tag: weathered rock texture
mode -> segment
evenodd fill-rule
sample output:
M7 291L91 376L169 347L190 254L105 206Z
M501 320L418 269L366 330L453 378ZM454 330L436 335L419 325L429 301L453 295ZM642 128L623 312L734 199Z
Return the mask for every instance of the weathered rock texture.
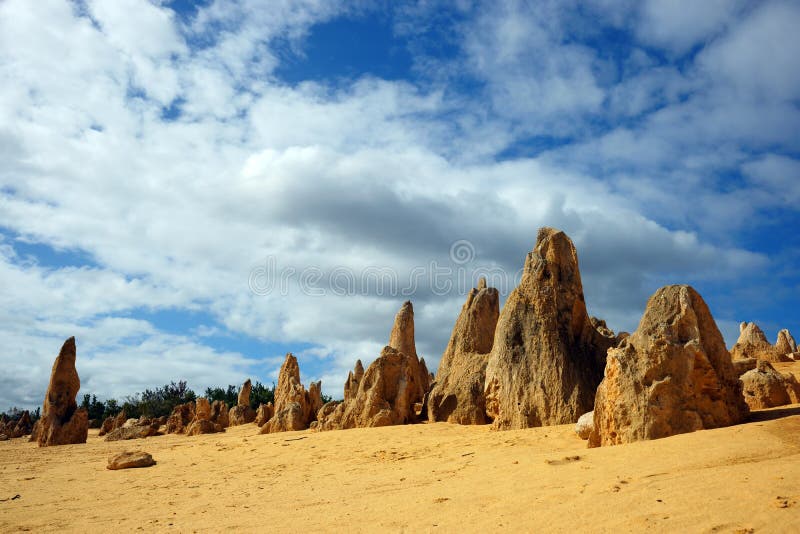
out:
M422 403L430 382L430 375L423 361L418 360L415 346L413 305L409 302L405 302L396 316L390 336L390 344L383 349L380 356L364 371L359 361L345 385L345 401L338 404L328 403L316 413L321 418L315 428L322 430L385 426L416 422L419 418L414 406Z
M251 380L247 379L242 386L238 395L237 404L238 405L231 408L229 414L229 422L230 426L235 426L250 423L254 421L256 417L256 412L250 407Z
M584 440L589 438L594 428L594 411L582 415L578 420L575 427L575 431L579 438L584 439Z
M223 400L216 400L211 403L211 412L210 419L213 423L217 424L222 428L226 428L230 426L228 406Z
M122 428L127 420L127 416L124 410L114 417L109 417L104 420L101 426L99 434L101 437L117 429Z
M798 351L796 342L788 329L783 329L779 331L775 347L777 351L780 355L790 355Z
M7 439L19 438L32 433L33 424L28 410L22 412L19 418L15 420L0 420L0 434L5 435Z
M194 418L195 416L195 407L193 402L188 402L175 407L166 422L166 433L170 434L175 433L185 433L187 428Z
M272 402L269 402L265 404L260 404L256 412L256 416L254 421L256 425L260 427L262 426L273 417L274 413L274 407Z
M736 343L731 350L732 359L737 360L751 358L770 362L789 361L792 359L787 356L780 353L777 348L769 343L763 331L754 323L748 323L744 322L740 324L740 335Z
M106 469L113 470L148 467L157 464L149 453L138 451L129 451L111 456Z
M760 360L756 368L745 373L740 377L743 387L744 400L751 409L762 409L800 402L800 385L793 375L784 375L779 372L768 362Z
M278 383L275 390L274 414L261 428L261 434L307 429L312 422L316 420L316 414L321 405L321 382L311 383L308 392L300 381L300 373L297 359L290 353L288 353L279 373Z
M76 349L74 337L70 337L63 345L59 354L54 363L51 374L50 381L44 400L37 439L40 447L45 446L85 443L88 435L88 415L85 409L77 409L76 396L80 388L80 380L75 366L76 360Z
M586 310L576 250L572 242L563 232L550 228L543 228L539 230L535 249L527 256L520 285L509 295L498 320L492 351L488 361L485 385L486 411L496 429L507 429L575 423L582 414L592 410L596 388L602 379L607 349L614 345L614 340L602 335L592 324Z
M159 426L158 422L150 419L141 419L139 420L133 420L130 424L126 422L124 425L109 432L105 437L105 441L114 441L136 439L142 439L148 437L158 435Z
M486 287L486 280L482 278L477 288L471 290L456 321L450 340L440 362L435 381L427 398L427 416L430 421L444 421L461 424L486 424L486 405L484 393L485 372L488 359L493 343L495 329L499 315L499 295L497 289Z
M722 337L706 304L695 290L685 285L674 285L659 289L649 300L644 314L636 331L617 348L609 350L604 379L597 391L594 413L594 427L589 442L590 446L613 445L641 440L656 439L687 432L731 425L742 421L749 411L743 399L741 385Z
M194 418L186 429L186 435L189 436L204 434L223 432L225 428L211 420L212 412L211 405L207 398L201 397L195 401L195 413Z

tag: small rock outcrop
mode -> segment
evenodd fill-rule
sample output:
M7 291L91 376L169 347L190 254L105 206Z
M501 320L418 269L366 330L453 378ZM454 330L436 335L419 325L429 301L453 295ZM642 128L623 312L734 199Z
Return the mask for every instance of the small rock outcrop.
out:
M70 337L63 345L58 356L55 361L51 373L50 382L44 400L37 438L39 447L68 444L85 443L88 435L88 415L85 409L77 409L76 396L80 388L80 382L76 367L76 347L74 337Z
M256 412L250 407L250 396L252 387L250 379L247 379L242 386L238 394L237 405L230 409L228 418L230 426L234 426L251 423L256 419Z
M329 403L321 407L317 413L318 423L315 428L319 430L342 429L396 425L416 422L420 419L414 407L422 404L430 382L430 375L424 363L417 356L414 337L414 316L412 303L405 302L396 316L390 339L390 344L383 349L380 356L362 373L363 367L358 363L345 384L345 401L337 404Z
M131 420L127 422L120 427L113 430L105 436L105 441L115 441L135 439L142 439L148 437L158 435L159 426L158 421L145 418L137 420Z
M28 410L22 412L17 419L8 419L0 420L0 435L4 435L8 439L19 438L31 434L34 426Z
M165 429L166 433L171 434L176 433L181 434L185 433L188 426L194 420L195 414L195 407L193 402L189 402L175 406L175 407L167 420Z
M274 395L274 414L261 428L261 434L287 431L306 430L316 418L316 412L321 406L321 382L311 383L308 392L300 381L300 374L299 365L295 356L289 352L280 370L278 381Z
M594 411L582 415L578 420L575 427L575 431L579 438L585 440L589 438L594 428Z
M133 468L140 468L147 467L157 464L150 454L142 451L127 451L110 457L108 462L107 469L111 470L115 470Z
M470 291L457 319L449 342L440 362L435 380L427 397L427 415L429 422L444 421L461 424L486 424L486 403L484 393L485 372L488 359L493 345L495 329L499 315L499 294L496 289L487 287L485 278L481 278L478 287Z
M564 232L551 228L541 228L538 233L535 249L527 255L520 285L510 294L500 314L495 333L493 347L487 364L485 385L486 411L496 429L514 429L576 422L581 415L593 409L596 388L602 380L607 349L615 344L615 340L603 335L592 325L586 309L576 249Z
M260 427L262 426L273 417L274 413L274 407L272 402L269 402L265 404L260 404L256 412L256 416L254 421L256 425Z
M798 352L796 341L791 334L788 329L783 329L779 331L775 347L779 355L791 356L793 354Z
M756 368L745 373L740 377L743 387L744 400L751 409L762 409L800 402L800 385L793 375L784 375L779 372L767 361L759 360Z
M589 439L589 446L594 447L667 437L677 434L731 425L741 422L749 412L742 396L742 388L721 334L703 298L691 286L674 285L659 289L650 299L636 331L617 348L609 350L604 379L598 389L594 410L594 428Z
M780 353L776 347L770 344L762 330L754 323L748 323L744 322L740 324L740 335L736 343L732 348L730 352L733 359L738 360L751 358L770 362L791 361L788 356Z
M223 432L224 428L218 423L211 420L212 412L211 405L207 398L201 397L195 401L195 411L194 418L186 429L186 436L192 436L202 434L206 434Z
M122 428L127 420L126 412L123 410L117 416L113 416L107 417L103 422L99 434L101 437L117 429Z

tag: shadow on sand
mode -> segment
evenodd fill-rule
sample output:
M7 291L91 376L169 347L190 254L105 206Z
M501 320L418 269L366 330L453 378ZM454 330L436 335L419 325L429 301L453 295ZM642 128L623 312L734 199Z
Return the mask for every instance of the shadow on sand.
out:
M800 406L793 406L782 408L761 410L750 413L749 417L745 421L746 423L753 422L760 422L773 420L800 414Z

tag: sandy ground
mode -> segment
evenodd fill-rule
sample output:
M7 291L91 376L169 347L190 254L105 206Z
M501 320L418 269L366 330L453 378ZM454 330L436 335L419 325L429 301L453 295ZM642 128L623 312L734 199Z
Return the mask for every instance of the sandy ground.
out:
M260 436L254 424L236 427L222 434L193 437L170 435L125 442L105 442L92 430L87 444L40 449L23 439L0 442L0 531L126 531L144 530L215 531L232 528L241 531L425 531L716 532L800 532L800 404L756 413L751 423L616 447L589 449L575 436L571 425L495 433L486 427L463 427L443 423L316 433L308 431ZM105 468L111 453L140 449L151 453L159 463L151 468L110 471Z

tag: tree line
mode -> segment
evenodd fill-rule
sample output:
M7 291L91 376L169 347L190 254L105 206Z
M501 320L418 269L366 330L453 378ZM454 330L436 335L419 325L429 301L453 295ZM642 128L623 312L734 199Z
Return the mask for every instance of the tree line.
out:
M188 387L186 381L172 382L163 386L145 390L135 395L125 397L120 400L111 398L103 402L99 401L96 395L88 393L84 395L79 406L87 410L89 419L97 426L106 418L117 416L123 409L128 418L138 418L142 416L153 418L169 416L177 405L195 401L197 397L196 393ZM237 404L239 387L232 385L226 387L207 387L204 396L211 402L217 400L225 402L229 408ZM256 381L252 386L249 405L256 410L261 403L274 402L275 384L268 386ZM20 418L24 410L13 407L0 414L0 419L15 420ZM40 417L40 407L29 414L34 422ZM329 402L330 397L323 395L323 402Z

